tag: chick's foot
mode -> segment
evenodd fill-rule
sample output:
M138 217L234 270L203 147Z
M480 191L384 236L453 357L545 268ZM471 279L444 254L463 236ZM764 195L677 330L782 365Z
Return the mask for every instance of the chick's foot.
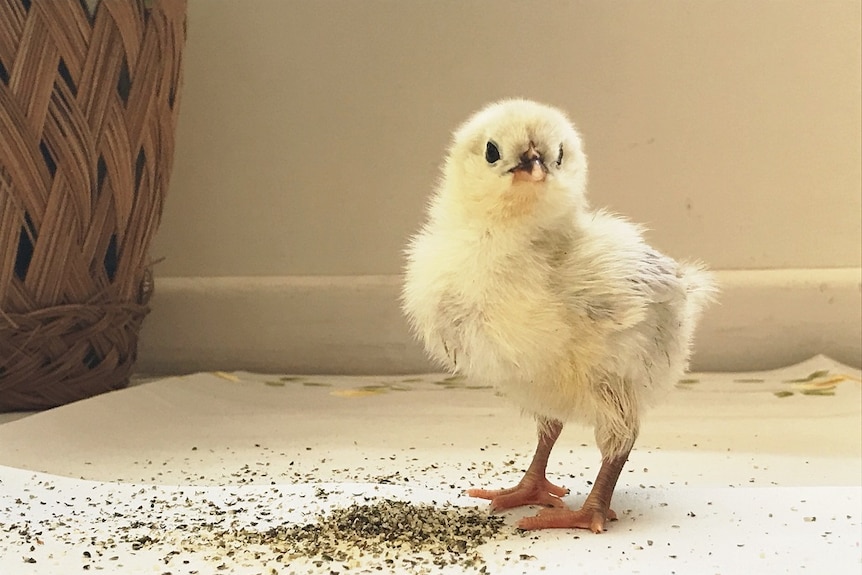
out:
M601 533L605 528L605 522L617 520L616 512L609 509L605 510L586 506L576 511L568 509L544 509L534 516L521 519L517 525L520 530L532 530L552 528L573 528L588 529L594 533Z
M528 472L516 487L498 490L470 489L466 492L470 496L490 500L492 510L499 510L528 505L540 505L559 508L566 507L560 498L568 493L568 489L556 485L550 482L544 475L533 474Z
M568 493L568 489L552 484L546 477L546 471L549 455L562 430L563 425L560 421L552 420L539 420L538 425L538 441L536 450L530 465L521 481L513 488L498 490L471 489L466 492L471 496L491 500L491 510L507 509L527 505L541 505L553 507L565 507L560 497Z

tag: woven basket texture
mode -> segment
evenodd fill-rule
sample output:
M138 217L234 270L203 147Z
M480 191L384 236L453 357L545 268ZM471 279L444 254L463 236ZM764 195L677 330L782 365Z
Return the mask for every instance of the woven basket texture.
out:
M126 386L136 358L138 336L152 288L148 248L159 221L172 164L186 18L185 0L0 0L0 411L41 409L60 405Z

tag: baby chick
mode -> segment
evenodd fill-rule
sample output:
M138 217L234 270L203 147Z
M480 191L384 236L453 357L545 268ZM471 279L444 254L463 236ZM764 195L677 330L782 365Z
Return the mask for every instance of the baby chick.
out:
M471 489L469 495L490 500L493 510L535 504L551 507L518 522L520 528L576 527L599 533L616 514L609 508L616 482L638 435L643 408L680 378L686 368L694 327L702 308L715 291L710 274L697 265L677 262L651 248L643 241L641 228L604 211L590 209L585 196L587 162L578 133L561 111L527 100L506 100L491 105L472 116L455 132L440 182L430 201L426 223L409 244L402 304L412 327L432 357L448 369L491 384L538 421L539 443L527 473L516 487L499 490ZM580 510L567 509L560 498L568 492L545 478L549 455L566 421L592 425L603 462L592 489Z

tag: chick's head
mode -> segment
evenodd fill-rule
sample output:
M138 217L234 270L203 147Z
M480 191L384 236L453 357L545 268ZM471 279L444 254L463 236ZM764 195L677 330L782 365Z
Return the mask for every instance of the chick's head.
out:
M539 221L564 216L585 205L587 162L578 133L565 114L554 108L526 100L505 100L491 105L479 111L456 130L444 169L444 178L441 193L461 209L466 217L506 221Z

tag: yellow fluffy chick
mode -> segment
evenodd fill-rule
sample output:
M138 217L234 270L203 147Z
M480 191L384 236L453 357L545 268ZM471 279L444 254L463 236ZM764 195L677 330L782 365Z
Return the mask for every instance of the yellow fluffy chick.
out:
M408 319L430 355L448 369L491 384L538 421L539 444L529 469L516 488L497 490L471 489L468 494L490 500L494 510L534 504L552 507L519 522L520 528L576 527L601 532L615 516L609 505L619 474L636 439L643 408L680 378L687 366L693 332L700 312L715 290L711 276L698 265L679 263L646 245L639 227L604 211L589 208L585 195L587 162L578 133L562 111L526 100L507 100L490 105L473 116L455 132L440 182L430 201L426 223L409 244L402 304ZM559 498L568 491L546 480L547 459L565 421L593 425L603 464L591 491L580 510L567 509Z

